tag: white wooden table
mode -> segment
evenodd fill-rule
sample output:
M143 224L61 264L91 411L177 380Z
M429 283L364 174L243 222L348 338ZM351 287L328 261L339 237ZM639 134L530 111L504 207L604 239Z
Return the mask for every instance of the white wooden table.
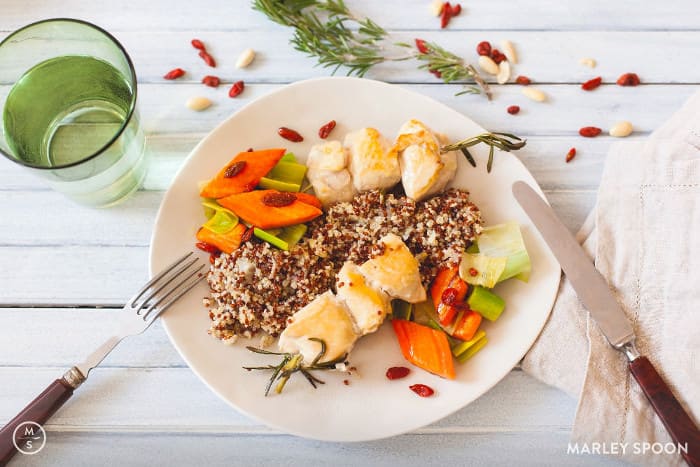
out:
M147 277L147 256L152 222L163 194L176 170L195 144L220 121L246 103L289 82L328 74L287 44L289 31L266 20L243 0L175 1L1 0L0 5L0 37L34 20L52 17L75 17L94 22L114 33L132 55L139 78L139 102L153 164L144 188L126 203L108 210L92 210L71 204L22 169L0 160L0 424L7 422L24 404L106 337L111 316ZM519 155L541 184L554 207L571 229L576 229L592 206L610 138L584 139L577 136L579 127L593 125L607 128L617 120L632 120L636 131L632 138L642 138L667 118L696 89L699 81L700 7L696 0L637 1L471 0L463 2L464 12L443 32L428 13L427 0L347 1L356 13L372 17L404 40L420 37L436 41L474 61L478 41L510 39L517 45L521 62L514 73L531 76L550 97L549 104L527 102L518 85L496 86L492 103L479 96L452 97L458 87L445 85L407 62L378 67L369 77L393 82L438 99L493 130L506 130L528 138L528 146ZM49 440L43 451L32 457L17 455L12 465L316 465L436 465L579 465L616 462L601 457L569 455L565 452L577 401L515 369L489 393L447 419L409 434L371 443L335 444L305 440L272 431L235 412L204 387L178 356L157 323L147 334L123 342L47 426ZM216 71L227 83L244 78L248 87L239 99L228 99L225 89L205 89L196 78L209 72L188 45L194 36L205 41L220 64ZM628 70L637 72L645 85L632 89L607 84L593 93L581 92L579 83L600 74L609 83ZM209 95L216 104L204 113L189 112L182 104L191 95ZM238 53L249 46L260 52L253 68L242 72L233 67ZM165 83L160 76L178 65L191 71L187 79ZM600 63L594 71L577 64L581 57L593 57ZM564 164L565 153L574 145L580 153L571 164ZM504 112L511 103L524 109L515 117Z

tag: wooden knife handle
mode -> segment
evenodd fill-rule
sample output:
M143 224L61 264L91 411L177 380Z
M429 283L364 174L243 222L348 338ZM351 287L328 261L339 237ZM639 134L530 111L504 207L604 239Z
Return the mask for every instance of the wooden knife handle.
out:
M0 431L0 465L5 465L17 452L13 439L15 429L22 423L30 421L43 425L72 395L75 389L65 379L61 378L54 381L39 395L30 403ZM23 426L18 433L19 436L24 434Z
M673 394L668 386L648 359L644 355L636 358L629 363L630 370L674 441L679 447L679 451L687 463L692 467L700 467L700 433L696 425Z

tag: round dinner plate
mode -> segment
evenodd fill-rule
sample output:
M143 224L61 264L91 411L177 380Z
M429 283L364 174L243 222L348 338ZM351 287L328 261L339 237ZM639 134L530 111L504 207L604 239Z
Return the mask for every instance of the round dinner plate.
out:
M244 370L242 366L276 364L279 357L254 354L245 349L246 345L259 346L259 339L240 339L235 345L227 346L206 334L211 322L201 300L209 294L205 281L161 316L168 336L187 364L210 389L239 411L277 430L309 438L333 441L360 441L389 437L431 424L469 404L506 376L531 346L548 318L558 287L561 269L510 191L512 183L521 179L541 192L534 178L514 155L497 152L492 173L486 174L487 147L474 147L472 152L478 164L474 169L460 155L458 172L452 186L469 190L487 225L516 220L521 226L533 269L529 283L511 280L497 286L497 293L506 300L506 309L497 322L483 324L489 343L468 362L456 365L456 380L445 380L406 363L390 326L385 323L378 332L359 339L349 359L357 374L322 371L315 374L327 383L314 390L300 374L292 377L281 394L263 395L270 373ZM294 83L253 101L227 119L199 143L186 160L165 195L156 220L150 248L150 271L152 275L194 246L196 230L205 220L198 193L198 183L211 177L236 154L249 148L285 147L303 160L312 145L318 143L317 128L334 118L338 123L330 138L342 139L346 133L369 125L392 140L403 122L415 117L453 141L479 134L485 130L467 117L438 102L395 85L359 78L323 78ZM302 143L292 143L277 136L279 126L292 127L306 137ZM413 368L408 377L390 382L385 376L387 368L400 365ZM435 396L420 398L408 388L418 382L434 388Z

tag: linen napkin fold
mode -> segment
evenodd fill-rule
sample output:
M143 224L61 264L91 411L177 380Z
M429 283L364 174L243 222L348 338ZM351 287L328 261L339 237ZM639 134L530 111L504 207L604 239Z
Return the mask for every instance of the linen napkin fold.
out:
M612 146L603 173L596 206L577 236L609 284L631 322L637 337L637 349L650 360L695 422L700 421L700 263L700 93L697 93L665 124L643 142L620 142ZM626 357L611 347L579 301L568 280L564 276L550 319L522 363L524 371L579 398L570 445L614 455L631 462L646 465L685 465L670 437L627 368Z

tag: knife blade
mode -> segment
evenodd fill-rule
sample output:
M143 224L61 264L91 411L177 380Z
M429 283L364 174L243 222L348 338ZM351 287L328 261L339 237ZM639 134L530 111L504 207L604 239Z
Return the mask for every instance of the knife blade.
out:
M598 271L579 243L558 218L550 206L525 181L514 182L512 189L513 195L532 221L550 248L570 282L577 295L611 345L624 353L629 361L628 367L670 435L679 447L679 452L690 466L700 466L700 432L694 422L687 413L647 357L640 355L635 346L635 335L631 325L624 312L614 296L606 280Z

